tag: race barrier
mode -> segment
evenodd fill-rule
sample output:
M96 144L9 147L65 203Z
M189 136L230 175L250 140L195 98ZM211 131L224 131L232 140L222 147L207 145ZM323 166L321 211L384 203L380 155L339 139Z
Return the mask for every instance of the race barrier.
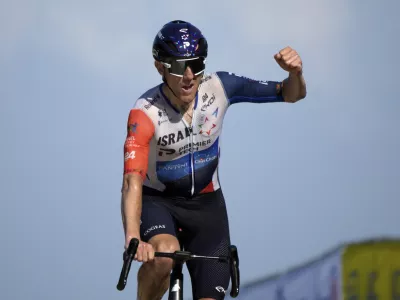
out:
M313 260L284 272L242 285L240 293L236 299L267 300L400 300L400 239L376 239L343 244ZM232 299L228 295L226 299Z

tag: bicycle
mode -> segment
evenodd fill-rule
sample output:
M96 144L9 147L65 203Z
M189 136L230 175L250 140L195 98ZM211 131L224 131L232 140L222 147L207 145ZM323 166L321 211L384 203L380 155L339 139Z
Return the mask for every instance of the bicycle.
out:
M222 263L230 263L230 273L232 286L230 294L231 298L236 298L239 294L240 283L239 262L237 247L232 244L229 248L229 256L204 256L192 254L191 252L185 251L176 251L172 253L162 252L155 252L155 257L166 257L174 260L175 264L172 270L170 280L169 295L168 300L183 300L183 278L182 269L185 262L192 259L196 259L215 260ZM136 253L139 244L139 240L133 237L126 251L126 255L124 261L117 286L118 291L123 291L126 285L132 261Z

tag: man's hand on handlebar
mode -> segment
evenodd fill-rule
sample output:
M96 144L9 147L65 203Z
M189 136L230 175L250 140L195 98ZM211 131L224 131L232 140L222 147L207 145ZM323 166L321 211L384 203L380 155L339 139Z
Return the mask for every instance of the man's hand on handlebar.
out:
M154 260L154 254L155 252L153 247L151 244L138 240L140 241L135 255L134 260L135 260L139 262L149 262ZM129 239L126 239L124 257L125 261L126 251L129 245L131 238L127 238Z

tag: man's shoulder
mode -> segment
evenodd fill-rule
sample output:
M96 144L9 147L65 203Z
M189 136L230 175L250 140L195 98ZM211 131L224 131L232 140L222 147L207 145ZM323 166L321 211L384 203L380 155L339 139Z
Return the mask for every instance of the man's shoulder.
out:
M218 71L215 72L213 72L204 74L204 75L200 83L200 88L203 89L212 89L219 88L224 85L220 77L221 73L225 73L224 72Z
M134 108L140 109L142 108L149 109L149 107L155 103L157 99L161 97L159 89L161 85L156 85L158 86L153 87L146 91L137 98L134 103Z
M211 83L212 83L219 80L219 73L220 75L221 71L215 71L217 72L205 73L204 75L200 83L200 84Z
M241 76L234 73L226 71L216 71L211 73L205 74L201 82L201 85L206 85L210 86L214 85L220 85L224 86L225 82L229 82L234 78L239 77Z
M134 109L143 111L149 118L153 120L157 115L160 105L164 105L163 104L162 98L160 90L160 85L158 85L154 87L149 89L136 99L131 109Z

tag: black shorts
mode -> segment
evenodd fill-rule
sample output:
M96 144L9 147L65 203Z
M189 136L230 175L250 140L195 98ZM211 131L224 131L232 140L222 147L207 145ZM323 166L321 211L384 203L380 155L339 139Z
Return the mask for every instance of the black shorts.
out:
M160 234L170 234L177 237L178 228L182 229L185 238L180 240L181 246L183 245L184 249L195 254L213 256L229 255L230 235L226 206L222 191L219 189L217 191L198 195L192 198L176 197L144 194L143 198L141 222L141 239L147 243L154 236ZM229 265L221 262L205 260L194 260L186 262L191 279L193 294L193 299L207 298L224 299L229 284L230 278Z

